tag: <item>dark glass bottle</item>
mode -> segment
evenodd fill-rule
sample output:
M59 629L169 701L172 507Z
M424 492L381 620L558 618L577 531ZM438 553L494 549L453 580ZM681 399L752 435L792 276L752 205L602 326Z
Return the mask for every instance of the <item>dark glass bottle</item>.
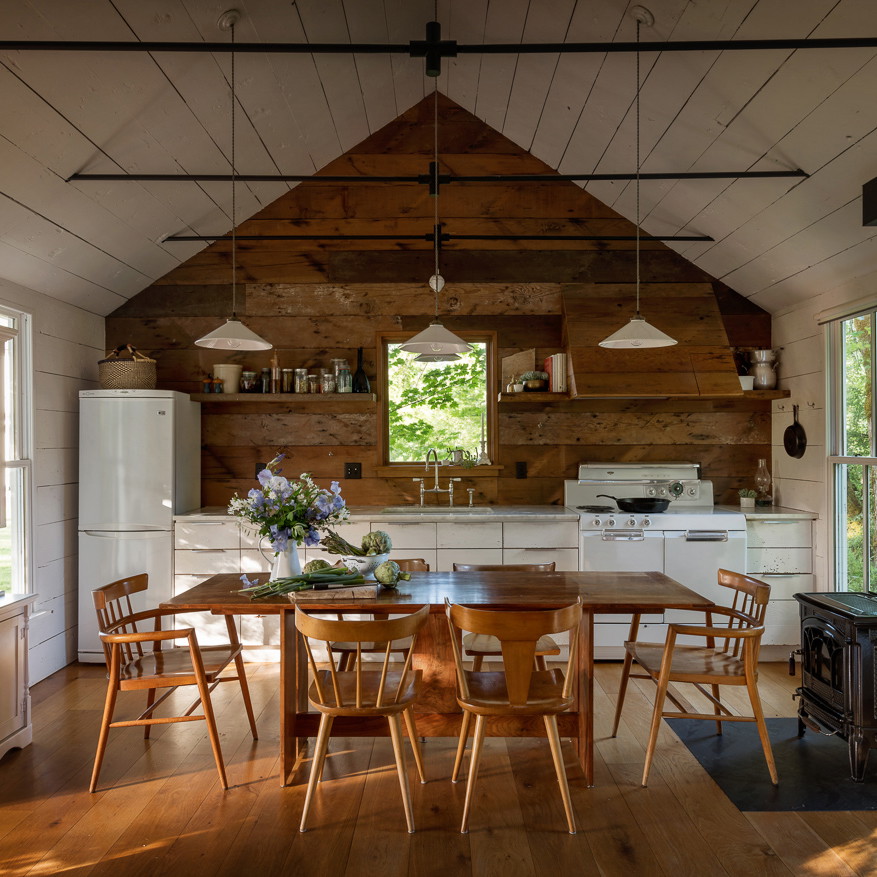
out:
M359 347L357 354L357 367L352 378L352 391L355 393L370 393L370 384L363 368L363 348Z

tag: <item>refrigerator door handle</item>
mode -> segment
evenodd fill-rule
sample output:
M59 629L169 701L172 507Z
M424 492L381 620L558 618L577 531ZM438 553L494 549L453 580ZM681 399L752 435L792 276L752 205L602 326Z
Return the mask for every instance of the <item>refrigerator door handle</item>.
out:
M167 535L168 531L160 530L130 530L120 531L98 530L83 530L81 532L88 536L118 540L119 539L157 539L162 538Z

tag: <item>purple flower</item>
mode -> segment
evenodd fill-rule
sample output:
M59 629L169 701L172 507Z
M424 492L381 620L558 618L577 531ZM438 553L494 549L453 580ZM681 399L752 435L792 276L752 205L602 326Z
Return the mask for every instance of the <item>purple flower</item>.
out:
M305 546L311 547L316 545L320 543L320 536L318 531L311 527L305 537Z

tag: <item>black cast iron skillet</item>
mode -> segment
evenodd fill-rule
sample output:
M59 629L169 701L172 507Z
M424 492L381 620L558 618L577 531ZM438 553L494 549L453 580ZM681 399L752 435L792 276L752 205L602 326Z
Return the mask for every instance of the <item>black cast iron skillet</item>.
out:
M807 440L805 431L798 421L798 412L799 406L793 404L793 423L786 428L783 439L785 449L788 455L794 458L800 458L804 455L807 444Z
M613 499L621 511L639 513L657 513L665 511L670 504L670 500L657 498L619 498L601 493L598 497L603 497Z

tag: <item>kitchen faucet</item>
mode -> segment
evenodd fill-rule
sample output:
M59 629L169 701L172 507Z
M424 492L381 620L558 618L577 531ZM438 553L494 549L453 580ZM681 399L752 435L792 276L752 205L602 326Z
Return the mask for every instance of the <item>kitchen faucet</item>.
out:
M449 485L447 489L440 488L439 481L439 467L440 463L437 450L434 448L429 448L425 457L425 471L429 471L430 456L432 455L434 463L434 486L430 488L425 488L424 483L424 478L413 478L413 481L420 483L420 505L425 506L425 493L447 493L449 496L449 505L454 506L454 483L463 480L459 477L449 477Z

